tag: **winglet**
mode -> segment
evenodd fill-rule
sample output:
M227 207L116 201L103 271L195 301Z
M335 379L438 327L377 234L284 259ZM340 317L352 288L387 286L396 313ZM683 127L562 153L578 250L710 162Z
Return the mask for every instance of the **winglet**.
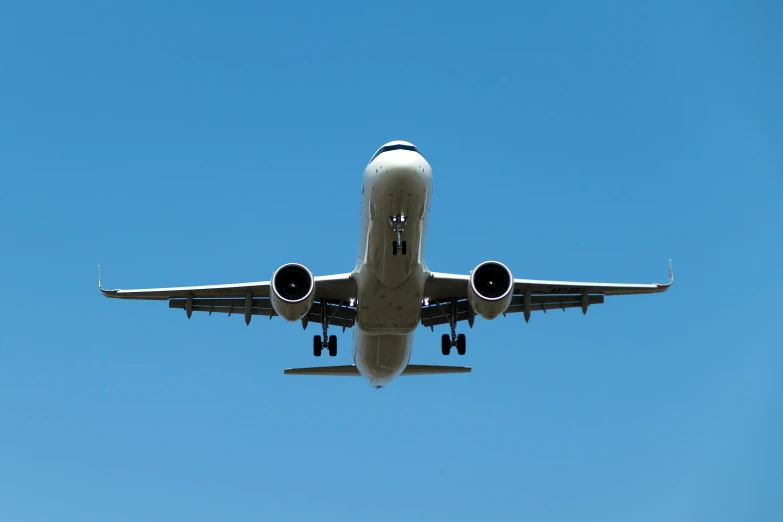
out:
M669 259L669 272L668 283L665 284L659 283L655 284L661 292L668 290L672 285L674 281L673 271L672 266L672 261L673 260Z
M99 264L98 267L98 287L102 294L106 297L116 297L118 291L114 290L107 290L102 287L101 274L101 268Z

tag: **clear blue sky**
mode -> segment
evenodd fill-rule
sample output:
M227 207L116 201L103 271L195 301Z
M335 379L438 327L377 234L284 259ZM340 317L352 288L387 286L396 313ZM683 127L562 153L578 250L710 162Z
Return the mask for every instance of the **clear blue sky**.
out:
M770 521L783 519L783 390L781 240L783 190L782 3L669 1L631 7L628 2L408 3L196 2L6 2L0 11L0 281L0 520L11 522L89 521L432 520ZM466 273L484 259L501 259L518 277L627 282L663 282L672 256L677 283L664 295L609 299L583 317L577 310L480 322L470 331L468 356L445 358L439 353L440 330L416 333L413 362L471 364L473 375L400 379L378 392L359 379L293 378L282 375L283 367L350 362L350 332L340 335L342 351L336 360L314 360L310 348L313 331L283 321L195 315L190 321L163 303L106 301L96 289L96 264L103 265L105 286L125 288L266 280L282 262L302 262L318 275L353 269L361 172L376 147L395 138L419 145L433 167L435 190L426 261L433 270Z

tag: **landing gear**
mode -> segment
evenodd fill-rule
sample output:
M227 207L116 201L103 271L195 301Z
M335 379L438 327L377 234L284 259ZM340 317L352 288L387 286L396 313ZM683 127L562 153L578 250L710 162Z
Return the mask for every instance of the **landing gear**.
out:
M466 351L466 336L463 334L459 334L457 337L457 343L456 341L457 351L458 355L465 355Z
M323 349L328 349L329 356L333 357L337 355L337 338L335 335L329 336L327 342L322 341L322 336L316 335L313 340L313 353L315 357L320 357Z
M451 340L448 334L443 334L442 337L442 354L446 356L450 355L451 346L452 348Z
M466 355L466 337L463 333L456 336L456 339L452 340L451 336L448 334L443 334L441 341L441 349L443 355L449 355L452 347L456 346L458 356L459 355Z
M406 255L407 251L407 243L404 239L401 243L396 242L398 241L393 241L392 246L392 253L393 255L397 255L399 249L399 252L400 250L402 255Z
M457 316L456 300L454 300L451 312L449 315L449 322L451 330L451 335L447 334L443 334L441 342L442 355L449 355L452 347L456 347L458 355L466 355L466 336L463 334L456 335L456 314Z
M402 240L401 236L404 230L407 217L403 214L399 214L394 216L390 217L390 221L393 231L397 236L397 240L392 242L392 254L396 256L399 250L403 256L407 254L407 245L406 241Z
M320 358L323 349L327 349L330 357L335 357L337 354L337 337L334 335L328 336L328 328L331 318L327 316L327 302L321 302L321 317L323 336L319 335L314 336L313 341L313 355Z

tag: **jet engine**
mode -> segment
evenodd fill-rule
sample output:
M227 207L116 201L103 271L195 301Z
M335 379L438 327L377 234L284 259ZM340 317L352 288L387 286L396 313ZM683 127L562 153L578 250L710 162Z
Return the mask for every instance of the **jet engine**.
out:
M282 266L275 271L271 279L271 289L270 296L271 304L277 314L286 320L291 322L299 320L307 314L312 306L315 298L315 286L313 277L310 271L301 264L290 263Z
M507 310L513 297L514 280L510 270L500 262L492 261L487 261L478 265L471 273L468 285L468 300L470 305L477 314L486 319L493 319Z

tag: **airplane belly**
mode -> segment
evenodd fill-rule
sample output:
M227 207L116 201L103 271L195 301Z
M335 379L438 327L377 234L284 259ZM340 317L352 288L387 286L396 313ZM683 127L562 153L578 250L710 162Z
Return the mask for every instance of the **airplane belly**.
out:
M356 331L354 335L354 345L355 349L354 362L360 373L369 381L370 385L379 388L386 385L402 373L410 360L412 344L412 335L369 335Z
M394 288L403 284L422 264L422 245L424 224L428 203L429 192L427 182L415 171L403 170L398 172L390 171L375 180L371 187L368 202L369 218L364 265L382 285L388 288ZM390 220L394 216L401 216L405 219L404 230L400 235L400 240L406 242L406 251L403 256L400 242L395 256L393 244L398 238Z
M425 226L430 188L429 178L414 168L390 168L368 180L367 207L364 254L357 270L358 282L357 327L366 333L377 334L406 334L415 330L419 323L424 279L424 268L422 258L423 233ZM398 236L392 225L391 217L405 216L404 228L399 237L407 245L403 254L400 242L395 255L393 243L398 240Z
M377 334L392 334L399 335L411 333L417 328L420 320L422 295L425 273L420 267L409 278L396 288L389 288L379 282L370 271L359 272L359 287L357 307L356 328L366 333Z

